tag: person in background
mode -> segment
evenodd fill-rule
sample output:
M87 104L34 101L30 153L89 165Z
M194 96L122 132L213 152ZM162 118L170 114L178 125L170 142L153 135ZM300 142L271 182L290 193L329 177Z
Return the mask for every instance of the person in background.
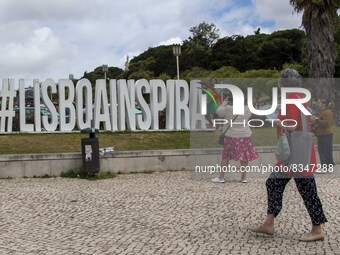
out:
M217 115L222 118L229 122L223 126L223 133L228 127L228 130L225 134L222 155L221 167L228 166L230 160L240 161L242 167L248 166L249 161L257 159L259 156L255 150L253 146L251 137L252 133L251 129L247 124L248 119L251 117L251 113L248 107L245 105L245 111L244 115L233 115L232 98L228 98L227 100L223 101L222 105L217 109ZM223 183L225 182L224 178L225 172L220 172L219 176L211 180L216 183ZM243 183L247 183L246 172L242 172L240 181ZM231 121L235 123L229 127Z
M329 101L325 99L319 99L317 102L317 107L320 111L317 117L313 116L311 119L314 124L316 125L316 129L315 133L317 137L318 144L318 151L321 165L329 167L334 165L333 156L333 134L332 130L333 122L333 114L329 107Z
M311 231L306 235L300 238L299 241L309 242L313 241L324 240L324 233L321 225L327 222L327 220L323 210L321 201L317 193L317 188L313 173L316 165L316 156L314 148L314 144L311 147L311 156L309 168L298 174L298 176L294 176L294 180L298 190L303 200L311 219L312 225ZM279 214L282 208L283 194L286 186L292 178L292 174L281 172L273 172L267 180L266 182L267 196L267 216L263 223L256 227L250 227L249 230L257 233L261 233L270 235L274 235L274 227L275 219ZM295 104L286 104L286 115L277 114L280 121L276 121L277 129L277 133L280 134L283 128L281 124L284 119L287 125L292 126L293 122L288 120L295 120L297 124L295 127L286 128L287 133L295 130L300 131L302 130L301 112ZM301 87L302 83L302 79L299 73L293 69L286 69L281 72L278 87ZM287 98L290 99L295 99L302 98L302 95L298 93L290 93ZM285 165L285 162L277 162L275 167L279 168L281 166Z

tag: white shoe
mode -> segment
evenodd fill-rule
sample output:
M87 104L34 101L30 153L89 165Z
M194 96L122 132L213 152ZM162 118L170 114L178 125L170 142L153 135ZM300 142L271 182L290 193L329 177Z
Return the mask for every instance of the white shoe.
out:
M247 183L249 182L245 179L241 179L240 182L243 183Z
M225 180L223 179L221 179L218 177L214 178L211 180L213 183L225 183Z

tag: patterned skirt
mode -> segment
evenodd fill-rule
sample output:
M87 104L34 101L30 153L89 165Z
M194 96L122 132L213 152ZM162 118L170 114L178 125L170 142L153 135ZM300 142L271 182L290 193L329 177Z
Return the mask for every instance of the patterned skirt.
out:
M253 146L251 137L235 138L227 136L225 136L224 141L224 145L222 153L222 160L244 161L249 161L257 159L259 156L257 152L255 150Z

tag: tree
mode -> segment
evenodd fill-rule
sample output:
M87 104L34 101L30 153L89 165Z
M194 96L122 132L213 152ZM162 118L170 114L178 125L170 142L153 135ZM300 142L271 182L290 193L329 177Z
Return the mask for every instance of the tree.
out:
M148 48L146 51L137 56L133 58L130 62L129 70L127 75L130 76L133 72L137 72L141 69L151 71L153 74L154 78L158 77L161 73L166 73L175 78L176 72L176 63L173 54L172 50L172 46L168 45L160 45L162 46L152 47Z
M224 66L214 71L209 74L209 78L235 78L239 77L240 73L237 69L231 66Z
M100 79L104 79L103 67L101 66L97 67L92 71L90 72L85 71L83 77L81 78L85 78L89 79L93 87L95 86L95 84L96 80ZM108 70L106 74L107 79L116 79L120 77L121 77L124 72L121 68L115 67L108 67Z
M202 68L207 69L209 65L211 57L211 50L212 46L216 43L219 37L219 30L214 23L210 24L203 22L198 25L189 29L192 34L187 40L184 40L182 47L182 58L181 65L184 70L187 70L193 67L198 67Z
M337 48L337 52L340 52L340 16L338 16L337 21L337 23L335 29L334 40ZM340 54L338 54L337 57L336 62L335 73L335 77L340 77Z
M273 81L279 76L279 72L275 70L248 70L240 75L242 79L241 79L244 90L249 87L253 87L253 96L255 99L258 106L260 102L260 99L264 97L268 99L272 97L272 88L274 85Z
M317 78L317 82L313 83L312 93L317 98L321 98L332 99L332 79L335 72L336 48L334 42L334 37L335 27L337 20L337 10L340 5L340 0L290 0L291 5L294 7L295 11L299 12L303 11L302 24L306 31L307 41L307 64L308 74L310 78Z
M209 48L218 40L219 36L219 30L214 23L209 24L205 22L203 22L198 25L189 29L189 31L192 33L192 37L189 37L189 41L193 41L194 42L198 45L202 46L205 48Z
M149 54L147 58L135 58L138 60L133 59L130 63L128 75L128 79L140 79L144 78L147 79L151 79L155 77L153 72L151 66L153 66L156 61L154 56L149 56Z
M288 39L280 38L274 38L274 39L264 42L259 49L258 54L258 55L261 60L261 67L267 69L273 68L277 70L278 69L282 69L283 64L286 63L293 61L293 58L290 51L291 45Z
M189 70L187 70L181 74L182 79L187 80L188 82L193 79L198 79L203 78L210 77L210 71L199 67L193 67Z
M287 29L289 30L276 31L271 34L268 36L268 40L283 39L285 39L289 41L287 56L289 56L290 60L288 63L299 63L302 61L303 49L306 40L306 36L304 31L297 29Z
M256 52L259 47L259 40L252 40L251 37L245 37L238 35L233 35L235 36L220 38L212 48L212 55L211 60L209 66L210 69L217 69L223 66L232 66L236 68L240 71L244 71L257 68L259 66L258 63ZM256 35L252 37L263 37L263 35Z

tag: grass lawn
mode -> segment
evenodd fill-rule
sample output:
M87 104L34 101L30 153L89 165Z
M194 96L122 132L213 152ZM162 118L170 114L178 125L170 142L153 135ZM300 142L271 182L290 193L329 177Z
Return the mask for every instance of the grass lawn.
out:
M215 148L220 146L217 143L219 133L211 132L202 132L176 131L166 132L162 131L156 132L157 131L146 132L103 132L96 135L99 139L99 144L101 148L106 147L114 147L117 151L140 150L148 150L183 149L187 149L191 147L196 148ZM83 134L79 133L41 134L0 134L0 154L18 154L41 153L56 153L77 152L81 152L81 138L87 138L88 134ZM272 146L276 144L276 133L275 128L254 128L252 138L255 146ZM340 128L334 128L334 144L340 144Z

